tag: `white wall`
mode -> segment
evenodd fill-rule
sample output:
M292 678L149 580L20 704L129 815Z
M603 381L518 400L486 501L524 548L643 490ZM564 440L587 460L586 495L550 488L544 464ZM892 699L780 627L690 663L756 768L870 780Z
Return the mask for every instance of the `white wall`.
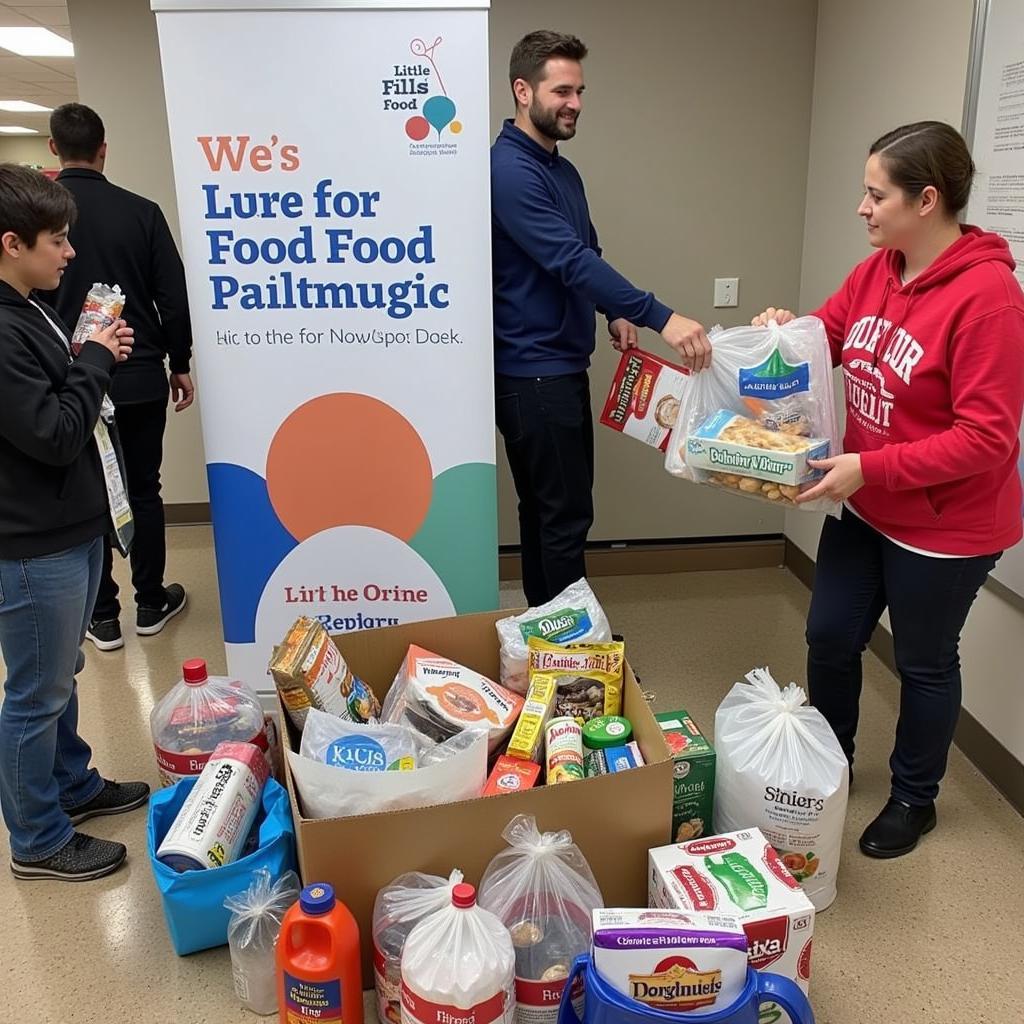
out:
M961 126L973 6L970 0L892 0L820 0L819 5L802 273L798 309L811 310L837 288L850 268L870 252L855 208L860 200L865 153L875 138L897 125L921 119L938 119ZM964 681L963 706L1018 759L1024 762L1024 605L986 588L979 596L966 627L961 649ZM813 558L822 518L804 513L787 513L785 535ZM796 301L793 295L779 295L778 305Z
M37 165L43 168L54 168L58 165L56 159L50 152L48 146L48 138L44 134L34 136L8 136L0 137L0 162Z

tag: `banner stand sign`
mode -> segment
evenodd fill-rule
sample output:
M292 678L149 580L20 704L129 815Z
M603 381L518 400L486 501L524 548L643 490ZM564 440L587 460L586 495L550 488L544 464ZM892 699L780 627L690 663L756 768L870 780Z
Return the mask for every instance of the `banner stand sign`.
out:
M437 4L262 0L155 0L184 256L190 297L222 613L229 671L262 692L273 689L265 671L272 650L298 615L317 617L334 633L495 608L498 602L490 252L487 2Z

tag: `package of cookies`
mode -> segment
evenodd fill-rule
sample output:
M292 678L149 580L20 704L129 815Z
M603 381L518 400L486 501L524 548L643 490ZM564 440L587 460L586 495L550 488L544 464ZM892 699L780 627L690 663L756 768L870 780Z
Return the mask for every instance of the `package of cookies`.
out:
M534 636L528 640L530 687L542 680L553 680L554 686L553 717L572 717L582 725L597 717L621 715L623 703L622 682L625 662L624 644L620 641L598 644L581 643L562 646Z
M601 423L664 452L678 412L683 391L689 379L690 369L674 365L650 353L634 348L623 352L609 391L600 419Z
M666 451L665 469L673 475L785 507L839 513L839 504L827 499L797 502L800 495L819 480L823 473L811 463L840 453L830 352L821 320L802 316L780 327L773 320L767 327L741 327L711 332L712 366L694 375L682 395L678 417Z

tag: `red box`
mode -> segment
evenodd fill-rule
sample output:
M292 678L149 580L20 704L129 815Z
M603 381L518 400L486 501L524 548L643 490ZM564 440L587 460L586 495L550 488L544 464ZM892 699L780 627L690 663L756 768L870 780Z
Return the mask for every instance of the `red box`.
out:
M526 790L533 787L539 775L540 765L534 762L501 755L497 760L484 789L482 796L498 795Z
M690 372L688 368L672 364L659 357L638 349L631 349L622 353L600 420L605 425L663 451L667 449L669 437Z

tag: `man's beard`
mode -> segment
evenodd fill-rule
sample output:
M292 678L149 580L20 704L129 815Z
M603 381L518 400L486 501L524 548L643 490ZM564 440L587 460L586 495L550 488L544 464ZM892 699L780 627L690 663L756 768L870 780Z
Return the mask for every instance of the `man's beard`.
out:
M528 111L531 122L536 130L545 137L555 142L567 140L573 138L576 133L576 119L571 125L567 125L559 120L558 111L545 110L534 100L531 104Z

